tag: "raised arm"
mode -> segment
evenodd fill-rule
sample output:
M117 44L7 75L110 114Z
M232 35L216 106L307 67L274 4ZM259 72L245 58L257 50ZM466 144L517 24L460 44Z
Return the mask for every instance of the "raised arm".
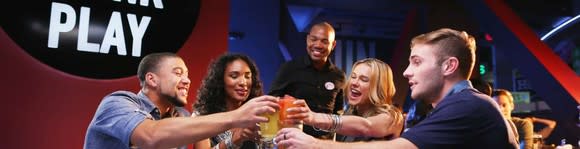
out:
M340 121L340 125L336 131L338 133L343 135L354 136L359 136L382 137L390 135L395 135L393 136L398 137L403 127L403 123L402 114L397 112L391 113L381 113L374 116L369 117L365 118L360 116L348 115L340 116L321 113L312 112L306 104L304 100L297 100L294 104L304 104L305 106L297 108L292 108L288 110L294 112L295 112L295 115L289 115L289 118L293 118L298 119L302 118L305 124L321 129L327 130L331 129L335 127L336 123Z
M387 149L417 149L417 147L411 142L403 138L399 138L389 141L381 141L361 142L347 143L330 141L326 140L320 140L306 134L302 132L298 129L292 128L284 128L277 133L276 140L279 146L284 146L288 149L335 149L339 148L360 149L372 149L376 148Z
M219 113L203 116L191 117L169 118L156 121L148 119L146 119L136 127L131 136L131 144L133 144L143 148L170 148L196 142L214 136L231 128L238 127L250 127L259 122L264 122L268 119L259 115L261 115L266 112L274 112L275 108L279 108L277 102L277 98L272 96L262 96L250 100L239 108L229 112Z
M398 137L403 125L402 121L400 122L395 122L393 117L386 113L382 113L377 115L365 118L363 117L351 115L346 115L340 116L341 126L336 132L343 135L352 136L361 136L378 137L382 137L390 135L394 135ZM305 121L306 124L313 126L317 128L326 129L331 128L333 124L336 120L330 114L317 113L312 114L315 117L308 122Z
M547 138L551 133L556 126L557 124L557 122L553 120L546 119L534 117L529 118L531 119L533 123L541 123L547 126L537 132L537 134L543 135L542 136L543 138Z

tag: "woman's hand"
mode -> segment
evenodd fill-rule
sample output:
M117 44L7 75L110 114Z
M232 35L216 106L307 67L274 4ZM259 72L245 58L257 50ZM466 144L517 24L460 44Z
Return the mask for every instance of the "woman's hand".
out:
M287 115L287 119L292 120L298 121L302 121L306 124L310 124L314 119L314 112L311 111L307 104L305 100L301 99L297 99L294 103L295 105L299 105L296 107L288 108L287 111L289 114Z

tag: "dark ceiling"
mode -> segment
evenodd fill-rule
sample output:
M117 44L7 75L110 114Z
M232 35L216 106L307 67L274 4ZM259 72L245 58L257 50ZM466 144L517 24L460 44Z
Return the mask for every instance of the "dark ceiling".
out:
M435 2L431 1L413 0L409 1L397 0L288 0L286 2L291 15L299 31L303 31L312 22L327 21L335 26L338 36L367 37L374 38L397 39L404 25L405 20L411 9L429 9L435 7L443 6L454 1L450 0L438 1ZM517 14L533 29L539 34L542 34L553 28L557 23L575 16L580 12L580 0L505 0L504 2Z
M542 34L553 28L557 25L568 19L577 15L580 13L580 1L576 0L515 0L505 0L505 2L515 13L519 15L521 19L527 23L529 27L530 27L540 34Z
M384 38L393 39L398 38L399 34L409 10L415 6L398 0L288 0L287 2L290 13L294 20L299 31L302 31L313 22L327 21L335 27L338 36L372 37L377 38Z

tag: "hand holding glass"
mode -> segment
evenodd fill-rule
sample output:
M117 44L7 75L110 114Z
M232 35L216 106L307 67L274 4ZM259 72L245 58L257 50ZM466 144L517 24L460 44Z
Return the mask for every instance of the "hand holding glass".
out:
M287 108L297 107L301 106L294 104L295 98L286 94L284 97L280 99L278 103L280 106L280 110L273 113L269 113L265 115L269 120L268 122L264 123L260 123L261 139L259 145L261 149L269 149L274 148L273 139L281 128L292 127L302 129L302 121L292 120L287 119L287 115L292 113L287 112Z

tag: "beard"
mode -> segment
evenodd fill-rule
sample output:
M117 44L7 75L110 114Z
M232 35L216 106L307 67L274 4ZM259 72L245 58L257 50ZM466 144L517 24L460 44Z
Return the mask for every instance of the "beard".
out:
M183 103L180 99L178 99L177 95L172 96L167 94L161 94L162 97L175 106L180 107L186 106L185 105L184 101Z

